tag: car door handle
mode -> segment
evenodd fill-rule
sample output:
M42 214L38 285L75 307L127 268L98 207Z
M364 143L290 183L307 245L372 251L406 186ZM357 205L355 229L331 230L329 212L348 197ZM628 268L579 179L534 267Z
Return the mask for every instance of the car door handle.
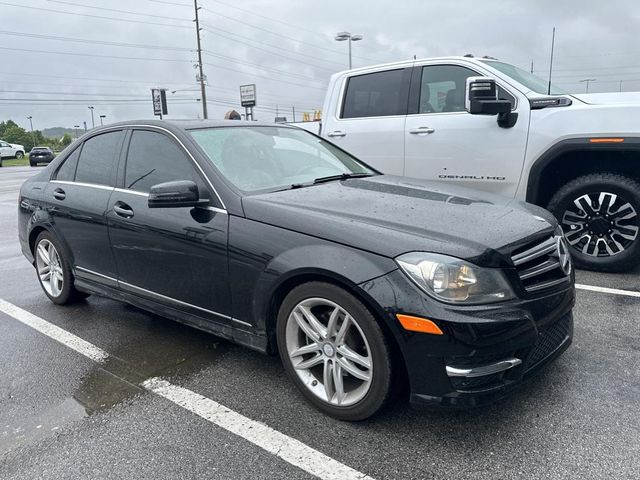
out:
M418 127L416 128L408 130L410 134L420 135L421 134L430 134L435 132L435 129L430 127Z
M66 194L65 191L60 188L56 188L53 192L53 197L58 200L63 200L66 198Z
M334 131L327 133L327 136L330 137L342 137L346 136L346 132L342 131Z
M134 212L132 208L124 202L119 201L114 204L113 209L116 214L117 215L124 218L131 218L134 216Z

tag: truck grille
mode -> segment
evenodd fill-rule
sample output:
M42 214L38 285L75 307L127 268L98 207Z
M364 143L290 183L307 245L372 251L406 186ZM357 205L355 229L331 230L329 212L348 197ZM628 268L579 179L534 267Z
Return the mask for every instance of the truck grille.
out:
M571 262L568 248L564 239L560 236L553 236L540 243L528 246L514 254L511 258L524 288L529 293L533 293L557 286L569 281L571 277Z
M553 353L566 339L570 331L570 313L560 319L555 323L539 334L538 341L529 357L526 369L530 369Z

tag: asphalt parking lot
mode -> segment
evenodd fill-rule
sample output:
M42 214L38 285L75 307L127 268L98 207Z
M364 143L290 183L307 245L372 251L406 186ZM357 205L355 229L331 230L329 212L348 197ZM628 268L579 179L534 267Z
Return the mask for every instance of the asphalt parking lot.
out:
M375 419L357 424L342 423L322 415L307 404L287 378L277 358L267 357L201 332L110 300L94 297L71 307L56 307L42 293L33 269L21 255L17 239L16 209L19 185L37 169L16 167L0 169L0 308L0 385L0 479L73 478L288 478L352 478L398 479L403 478L640 478L640 294L640 270L620 276L578 272L578 299L575 311L575 339L570 349L524 389L493 406L470 412L416 412L399 400ZM620 292L586 290L589 286L625 290ZM6 315L7 305L19 307L14 315ZM155 384L143 383L149 378L160 378Z

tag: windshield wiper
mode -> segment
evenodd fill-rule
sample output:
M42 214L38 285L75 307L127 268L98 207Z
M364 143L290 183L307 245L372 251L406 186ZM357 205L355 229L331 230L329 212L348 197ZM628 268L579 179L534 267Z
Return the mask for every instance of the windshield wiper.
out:
M322 177L317 178L313 180L313 184L317 184L337 180L344 180L354 178L359 178L373 176L373 173L357 173L352 172L348 173L343 173L338 175L334 175Z

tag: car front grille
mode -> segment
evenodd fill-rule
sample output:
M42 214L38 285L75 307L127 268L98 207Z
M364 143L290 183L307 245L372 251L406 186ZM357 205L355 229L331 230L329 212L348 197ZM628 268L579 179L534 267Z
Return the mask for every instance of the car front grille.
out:
M511 258L524 289L529 293L536 293L565 283L571 280L571 264L568 255L568 248L561 237L553 236L540 243L531 244L515 252ZM563 259L560 250L564 248L563 252L567 257ZM562 267L563 260L567 263Z
M539 334L537 343L531 353L527 362L527 369L534 367L558 349L568 336L571 328L571 313L565 315L555 323Z

